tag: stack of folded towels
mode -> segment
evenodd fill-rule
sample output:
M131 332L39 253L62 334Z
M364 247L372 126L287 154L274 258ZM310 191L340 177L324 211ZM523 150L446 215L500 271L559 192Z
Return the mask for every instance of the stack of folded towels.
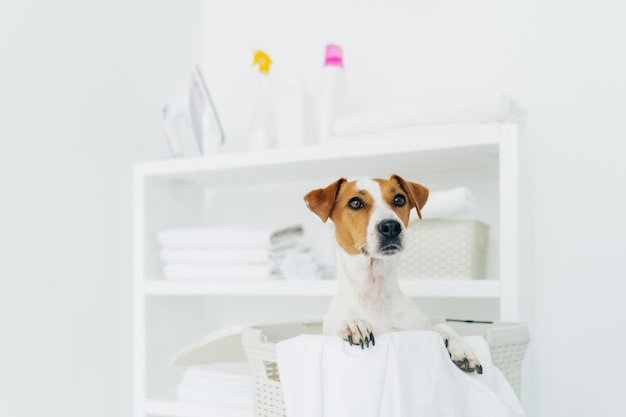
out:
M182 402L209 405L217 407L226 407L249 408L252 416L253 398L253 380L249 364L243 363L241 367L224 369L214 366L194 366L186 369L176 389L177 399Z
M315 277L317 269L314 259L303 246L303 227L298 225L273 229L230 228L226 227L186 228L165 229L158 233L158 240L161 246L160 256L164 264L164 276L168 279L232 279L251 280L285 278L291 273L301 278L303 272L307 274L306 278ZM290 267L286 274L282 266L285 260L293 260L294 256L299 260L297 270ZM287 262L288 266L294 262Z

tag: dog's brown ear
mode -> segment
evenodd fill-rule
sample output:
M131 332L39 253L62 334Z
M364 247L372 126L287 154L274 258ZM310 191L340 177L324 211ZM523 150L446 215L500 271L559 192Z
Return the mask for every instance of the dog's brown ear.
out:
M307 207L319 217L325 223L329 218L335 203L336 197L339 191L341 184L347 180L345 178L341 178L325 188L313 190L306 194L304 197Z
M407 181L398 175L395 174L391 176L391 179L395 179L403 190L407 194L411 208L415 207L417 211L418 215L420 219L422 218L421 214L421 210L427 202L429 194L429 189L419 184Z

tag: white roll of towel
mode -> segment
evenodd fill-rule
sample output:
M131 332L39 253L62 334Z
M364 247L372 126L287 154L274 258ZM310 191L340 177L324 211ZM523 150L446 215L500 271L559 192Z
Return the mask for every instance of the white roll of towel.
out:
M474 219L476 216L476 210L474 197L472 191L465 187L458 187L445 190L431 192L427 201L423 209L421 210L423 219L447 218L448 219ZM412 216L416 216L415 211L412 211Z
M516 112L514 103L508 96L497 94L466 97L435 99L426 101L375 109L365 112L354 114L333 122L333 133L335 137L363 135L376 133L415 126L462 123L500 122L512 119Z

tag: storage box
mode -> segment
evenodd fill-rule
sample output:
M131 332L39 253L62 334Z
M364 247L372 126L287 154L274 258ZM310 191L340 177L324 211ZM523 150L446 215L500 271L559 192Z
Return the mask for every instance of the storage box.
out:
M243 330L242 343L247 356L253 368L254 388L254 411L256 417L267 417L286 416L285 406L280 381L275 350L276 342L302 334L321 334L322 322L315 322L307 323L299 322L276 324L264 326L257 326ZM526 326L516 323L504 322L484 323L446 322L462 336L479 335L484 337L490 349L494 365L499 368L510 383L519 397L520 391L521 365L529 340L529 333ZM432 320L433 324L442 321Z
M404 279L478 279L485 278L486 262L489 226L484 223L474 220L461 220L433 219L411 221L407 230L406 250L400 254L399 278Z

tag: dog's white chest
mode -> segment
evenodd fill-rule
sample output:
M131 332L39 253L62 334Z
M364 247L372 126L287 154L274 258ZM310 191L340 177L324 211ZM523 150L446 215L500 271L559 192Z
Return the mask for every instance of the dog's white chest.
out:
M358 298L357 305L361 305L368 306L368 309L381 313L387 310L391 297L390 292L384 277L376 274L370 270L367 274L363 284L359 290L355 292L355 296Z

